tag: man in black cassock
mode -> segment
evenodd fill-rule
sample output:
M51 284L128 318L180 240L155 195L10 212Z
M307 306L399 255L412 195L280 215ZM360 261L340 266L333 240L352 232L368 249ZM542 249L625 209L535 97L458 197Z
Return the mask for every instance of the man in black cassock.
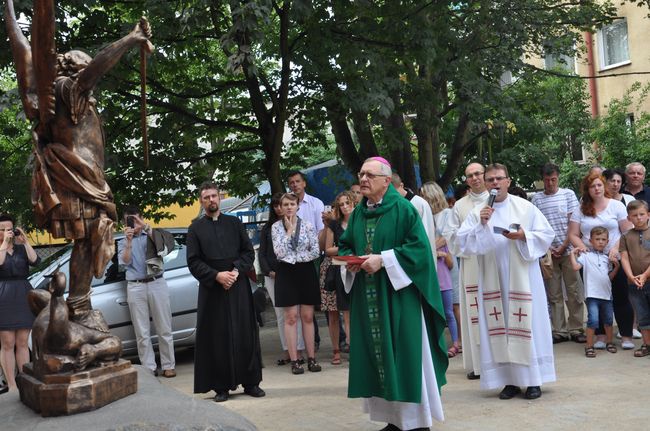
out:
M242 223L238 218L220 213L220 198L218 188L214 183L206 182L199 187L201 204L206 214L193 221L187 234L187 262L192 275L200 281L198 297L197 326L195 353L194 393L205 393L213 389L216 393L213 401L222 402L228 399L230 390L234 390L241 384L244 388L244 393L254 397L263 397L266 393L258 386L263 376L258 328L255 316L252 293L246 273L252 268L255 256L253 247Z

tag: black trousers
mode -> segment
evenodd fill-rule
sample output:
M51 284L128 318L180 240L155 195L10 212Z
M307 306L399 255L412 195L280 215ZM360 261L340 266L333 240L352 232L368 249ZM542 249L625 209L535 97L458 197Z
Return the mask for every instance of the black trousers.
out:
M618 326L619 331L622 337L632 337L634 317L634 312L629 299L628 290L628 283L626 277L622 268L619 268L618 273L612 281L612 293L614 316ZM596 335L602 335L605 333L602 324L596 331Z

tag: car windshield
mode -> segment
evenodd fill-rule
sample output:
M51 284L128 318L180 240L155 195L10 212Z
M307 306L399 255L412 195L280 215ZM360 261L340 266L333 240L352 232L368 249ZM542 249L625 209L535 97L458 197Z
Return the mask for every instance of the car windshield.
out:
M41 260L37 266L30 267L30 276L42 271L47 268L67 252L72 249L72 244L68 244L55 251L54 253Z

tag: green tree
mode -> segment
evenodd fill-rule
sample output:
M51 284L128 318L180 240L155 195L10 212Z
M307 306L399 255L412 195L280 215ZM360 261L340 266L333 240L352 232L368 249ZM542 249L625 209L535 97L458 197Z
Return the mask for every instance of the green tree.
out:
M467 152L491 134L487 122L516 108L508 104L510 100L503 92L502 77L506 72L525 80L531 68L527 61L534 55L542 55L545 46L557 54L573 52L573 46L584 30L592 30L617 16L612 2L566 2L555 0L433 2L423 1L347 2L313 2L321 6L313 19L305 23L306 35L303 55L297 60L320 90L343 160L353 169L369 154L367 149L384 151L389 154L408 185L413 186L414 176L410 171L411 137L416 136L415 148L423 180L436 180L445 186L454 178ZM373 133L357 133L358 126Z
M493 160L506 164L511 170L510 174L519 185L525 188L531 188L534 181L539 180L539 168L548 161L561 165L566 161L582 160L582 146L589 143L588 137L592 124L588 109L588 95L585 81L581 79L560 77L541 72L528 74L527 79L516 81L504 91L504 96L508 98L509 109L500 111L487 137L488 143L492 146Z
M597 119L595 128L591 132L589 137L594 143L594 155L604 166L624 168L630 162L639 162L650 168L650 113L641 111L642 104L647 100L650 89L650 83L643 85L636 81L621 99L612 99L607 106L607 113ZM629 117L630 112L640 113L633 117Z
M22 107L18 93L14 74L7 69L2 69L0 73L0 131L0 160L2 160L2 177L0 189L0 212L8 212L18 221L21 226L31 226L32 222L31 211L31 203L30 182L25 179L31 178L31 169L29 165L29 158L31 154L31 136L29 127L22 113Z

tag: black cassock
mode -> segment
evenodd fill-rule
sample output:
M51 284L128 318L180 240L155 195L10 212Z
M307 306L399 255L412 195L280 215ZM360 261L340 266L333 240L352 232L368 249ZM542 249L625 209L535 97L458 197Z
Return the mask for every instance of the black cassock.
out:
M192 275L199 280L199 284L195 356L194 393L203 393L213 390L218 391L235 390L239 384L246 386L259 384L262 379L262 366L258 327L254 311L252 293L246 273L252 268L255 256L254 249L243 225L238 218L221 214L216 221L206 216L194 221L189 228L187 238L187 262ZM239 269L239 277L229 290L225 290L216 280L217 271L229 271L234 268Z

